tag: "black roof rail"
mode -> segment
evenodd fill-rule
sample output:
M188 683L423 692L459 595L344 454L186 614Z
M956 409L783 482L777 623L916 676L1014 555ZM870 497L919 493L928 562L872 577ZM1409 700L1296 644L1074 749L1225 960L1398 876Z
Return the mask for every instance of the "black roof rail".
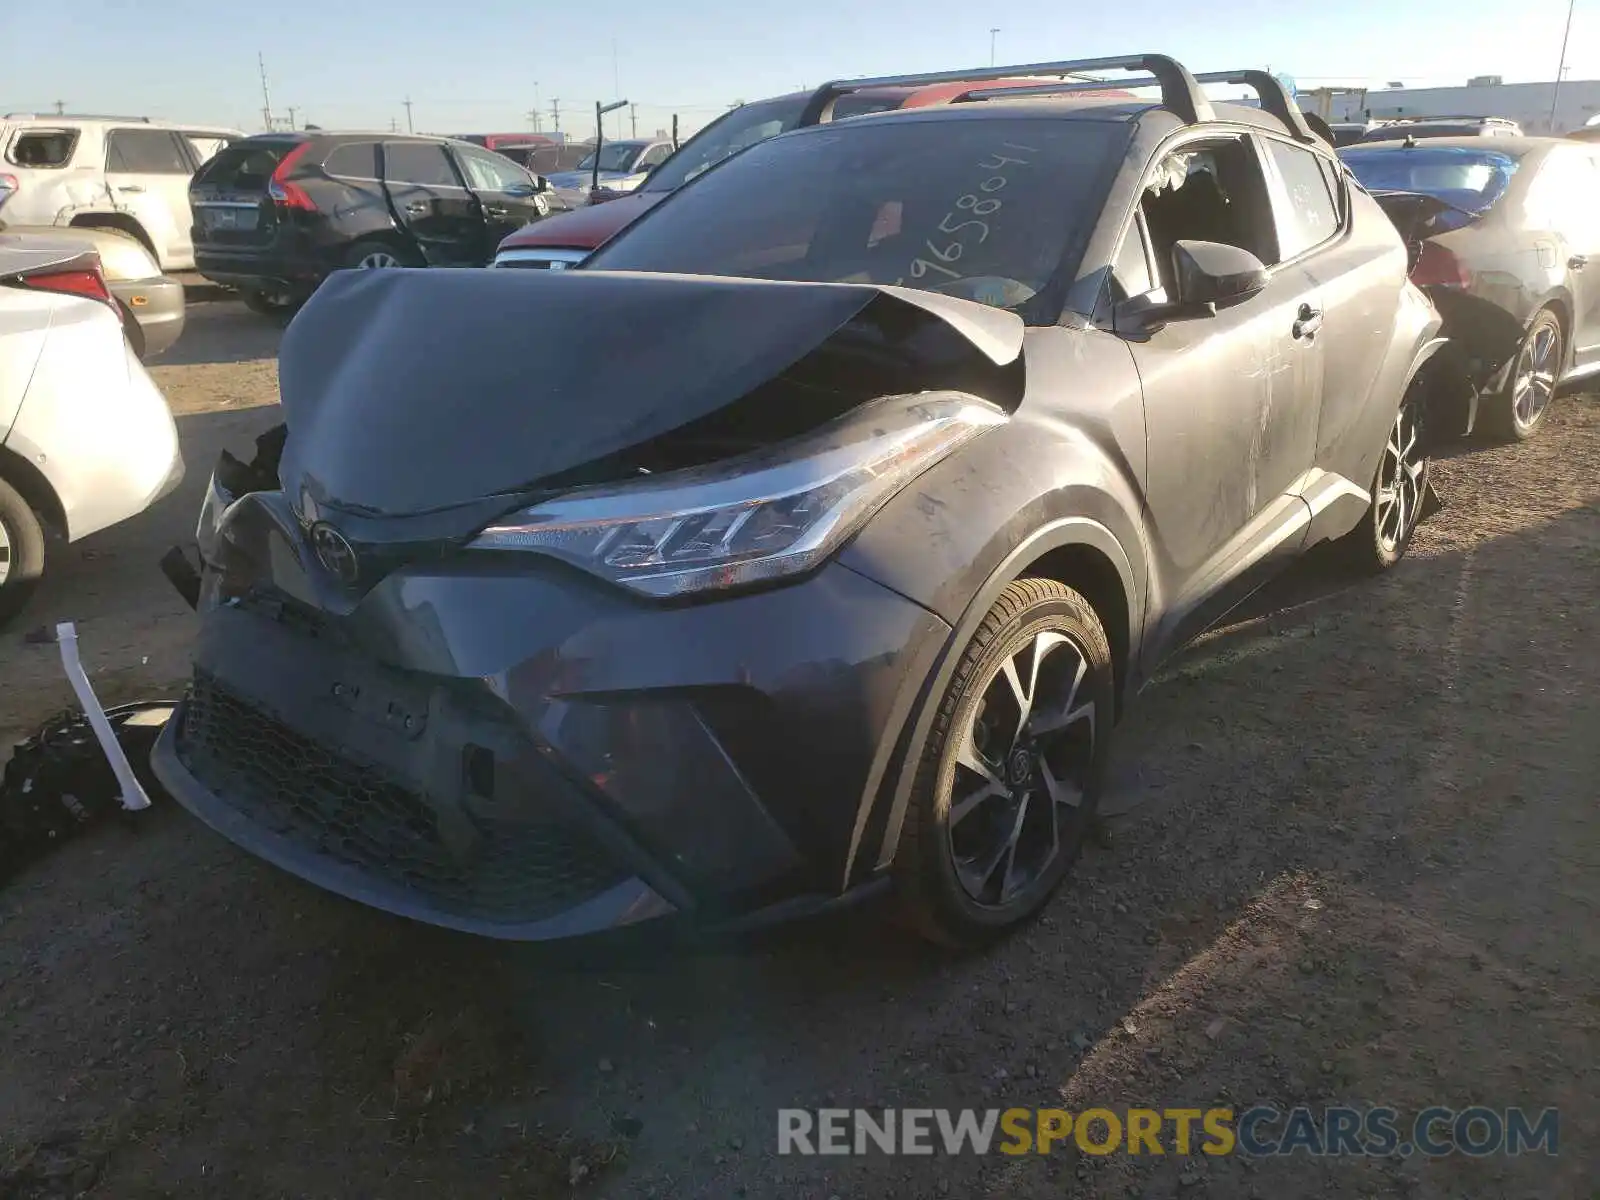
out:
M1195 79L1181 63L1165 54L1137 55L978 68L918 74L837 80L826 83L814 91L802 112L798 126L817 124L832 102L843 95L873 87L917 87L960 82L979 82L1031 76L1062 76L1078 72L1112 70L1145 71L1162 91L1162 104L1190 124L1214 119L1213 111ZM1074 88L1061 89L1046 85L1037 91L1072 90L1101 90L1124 85L1122 80L1079 81ZM1000 94L1027 94L1036 88L1000 89ZM973 99L985 98L975 91L961 97Z
M1454 122L1486 124L1491 123L1518 124L1514 119L1496 116L1474 115L1419 115L1380 118L1387 124L1412 124L1434 122Z

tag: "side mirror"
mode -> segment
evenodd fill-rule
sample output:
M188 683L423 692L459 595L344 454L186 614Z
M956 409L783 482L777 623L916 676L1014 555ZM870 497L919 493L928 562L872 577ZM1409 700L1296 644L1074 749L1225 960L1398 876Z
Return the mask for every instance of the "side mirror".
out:
M534 182L530 180L517 182L508 186L505 190L505 195L522 198L532 196L540 190Z
M542 175L535 175L535 189L540 192L544 192L550 190L550 184L548 179Z
M1172 250L1178 306L1185 312L1209 312L1243 302L1264 290L1269 281L1267 269L1254 254L1237 246L1205 241L1178 240Z

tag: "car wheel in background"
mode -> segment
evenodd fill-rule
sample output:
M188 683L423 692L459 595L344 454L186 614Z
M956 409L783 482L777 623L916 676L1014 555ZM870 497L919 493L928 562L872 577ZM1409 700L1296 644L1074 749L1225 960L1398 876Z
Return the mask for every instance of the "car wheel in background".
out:
M1564 359L1564 336L1560 320L1552 310L1545 308L1537 314L1520 347L1501 391L1487 402L1480 423L1489 435L1505 441L1522 441L1532 437L1542 423L1553 402Z
M355 243L345 255L344 263L347 268L362 269L389 269L415 267L422 265L412 252L387 242L372 240L366 240Z
M243 302L249 310L260 315L283 318L292 316L304 301L303 297L286 289L242 289L240 295Z
M43 573L46 555L45 535L37 516L24 498L0 477L0 626L16 615L26 603Z
M1113 669L1108 640L1093 607L1078 593L1051 579L1024 578L1008 585L971 638L942 699L917 772L894 866L899 902L908 922L931 940L959 947L979 945L1011 929L1042 907L1079 853L1098 804L1113 716Z
M1372 500L1364 518L1340 543L1355 569L1373 572L1385 570L1396 564L1406 553L1428 500L1431 468L1424 418L1426 410L1426 388L1414 380L1390 429L1371 488Z

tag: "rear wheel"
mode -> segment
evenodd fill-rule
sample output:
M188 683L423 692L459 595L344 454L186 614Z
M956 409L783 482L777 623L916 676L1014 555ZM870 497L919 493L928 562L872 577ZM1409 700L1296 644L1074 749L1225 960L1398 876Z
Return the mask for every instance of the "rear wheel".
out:
M357 269L389 269L415 267L423 265L413 252L391 243L375 240L364 240L353 245L345 255L344 261L345 267Z
M37 516L24 498L0 477L0 626L23 608L43 574L46 555L45 535Z
M1002 934L1040 910L1080 852L1098 801L1112 719L1113 667L1107 638L1095 611L1080 594L1053 580L1025 578L1008 585L972 637L940 703L934 726L920 760L894 868L900 905L909 922L934 941L960 947L977 945Z
M1549 309L1542 309L1535 318L1522 343L1503 388L1489 403L1482 417L1483 428L1492 436L1508 441L1522 441L1532 437L1542 423L1552 403L1564 360L1564 335L1559 318Z
M1423 421L1426 390L1413 384L1389 431L1372 485L1372 500L1362 521L1341 542L1352 564L1358 569L1374 572L1390 569L1405 555L1418 524L1430 483L1431 467Z

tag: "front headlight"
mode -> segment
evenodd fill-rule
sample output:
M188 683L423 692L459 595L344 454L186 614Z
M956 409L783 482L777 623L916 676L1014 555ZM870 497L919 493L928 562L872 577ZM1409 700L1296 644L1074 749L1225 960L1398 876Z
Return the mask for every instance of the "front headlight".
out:
M661 597L747 585L804 572L828 557L902 487L977 434L1008 419L1002 410L972 396L950 391L884 398L791 441L711 465L645 477L627 483L578 489L511 515L480 533L471 548L532 551L558 558L641 593Z

